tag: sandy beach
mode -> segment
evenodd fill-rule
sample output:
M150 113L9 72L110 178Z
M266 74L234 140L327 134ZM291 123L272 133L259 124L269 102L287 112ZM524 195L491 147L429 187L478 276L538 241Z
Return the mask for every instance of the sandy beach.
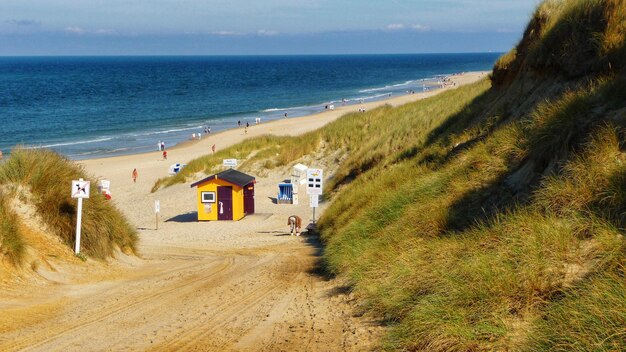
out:
M113 200L140 233L139 258L122 256L108 263L89 261L77 274L68 263L50 261L55 270L38 272L44 280L34 285L28 296L10 295L2 307L11 311L16 318L0 318L0 350L192 350L327 351L368 350L384 330L372 317L362 316L351 296L338 282L319 275L317 268L322 247L314 236L291 237L287 232L286 219L290 214L300 215L307 223L311 218L311 209L304 193L299 205L279 205L274 203L278 183L289 176L290 168L279 168L262 177L257 177L255 214L240 221L196 222L196 192L185 183L150 193L155 180L168 175L168 167L174 163L184 163L211 152L212 145L221 150L247 139L267 134L296 136L317 129L347 113L373 109L386 104L398 106L485 78L486 72L473 72L450 76L453 85L435 91L406 95L371 103L345 106L310 116L283 119L249 126L247 135L243 127L205 136L201 140L186 142L168 150L168 160L162 160L161 151L80 161L87 172L99 178L110 180ZM332 161L309 156L299 161L312 167L324 168L330 175L335 167ZM154 200L160 200L161 208L158 231L154 211ZM134 184L130 176L135 167L138 171L138 180ZM321 214L325 207L323 203L316 216Z

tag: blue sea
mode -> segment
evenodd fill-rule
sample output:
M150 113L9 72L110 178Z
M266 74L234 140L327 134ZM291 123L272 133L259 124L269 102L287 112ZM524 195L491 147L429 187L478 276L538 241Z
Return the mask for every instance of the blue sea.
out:
M283 117L286 112L289 118L320 112L329 104L366 102L404 94L412 90L434 89L442 76L460 72L490 70L500 53L478 54L370 55L308 56L111 57L0 57L0 150L6 153L16 145L32 148L51 148L73 159L80 159L154 151L160 139L169 147L210 126L212 133L237 126L237 121L253 123L257 116L264 122Z

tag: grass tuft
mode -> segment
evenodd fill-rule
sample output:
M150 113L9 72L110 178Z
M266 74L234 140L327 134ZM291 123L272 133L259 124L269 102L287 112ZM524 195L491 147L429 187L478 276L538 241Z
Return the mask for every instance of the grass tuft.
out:
M74 163L52 151L20 149L18 148L11 153L11 157L0 166L0 184L12 184L25 186L33 196L32 201L43 221L69 246L73 247L75 239L76 209L76 200L71 198L70 192L71 180L82 178L92 181L90 199L84 202L83 210L82 235L81 245L84 252L90 256L101 259L113 255L115 249L119 248L128 253L135 253L138 238L136 231L116 208L102 195L97 193L95 185L97 180L91 178L79 167Z

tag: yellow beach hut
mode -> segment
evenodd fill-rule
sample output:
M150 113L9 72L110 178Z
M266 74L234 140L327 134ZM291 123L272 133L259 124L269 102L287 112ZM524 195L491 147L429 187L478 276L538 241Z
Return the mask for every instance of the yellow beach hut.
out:
M201 180L192 184L190 188L197 187L197 192L198 220L203 221L226 220L240 220L247 214L254 214L254 189L255 179L254 177L233 169L229 169Z

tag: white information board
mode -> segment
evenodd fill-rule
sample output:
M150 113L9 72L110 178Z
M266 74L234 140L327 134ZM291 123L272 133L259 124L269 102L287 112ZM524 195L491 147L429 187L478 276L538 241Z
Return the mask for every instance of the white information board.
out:
M90 190L90 181L77 180L73 180L72 183L71 197L74 198L89 198Z
M321 195L323 187L323 169L313 169L309 168L307 171L307 177L306 181L307 185L307 194L312 195Z
M237 159L223 159L223 166L228 167L236 167L238 163Z

